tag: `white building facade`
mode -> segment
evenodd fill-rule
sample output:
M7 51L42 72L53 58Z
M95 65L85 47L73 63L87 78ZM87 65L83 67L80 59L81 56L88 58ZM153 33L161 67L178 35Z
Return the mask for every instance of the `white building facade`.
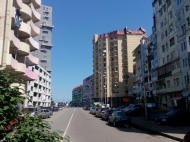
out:
M30 69L39 75L38 80L32 81L28 81L27 84L27 88L28 94L30 98L30 101L26 100L25 101L25 107L34 106L41 106L46 107L51 106L51 99L52 95L51 90L51 74L50 74L44 69L39 65L37 66L33 66L29 67Z

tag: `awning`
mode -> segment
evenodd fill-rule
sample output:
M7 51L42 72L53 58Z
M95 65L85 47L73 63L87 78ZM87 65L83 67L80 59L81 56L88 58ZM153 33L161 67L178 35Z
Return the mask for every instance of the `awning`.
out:
M179 100L183 98L181 97L175 97L173 98L169 99L171 100Z

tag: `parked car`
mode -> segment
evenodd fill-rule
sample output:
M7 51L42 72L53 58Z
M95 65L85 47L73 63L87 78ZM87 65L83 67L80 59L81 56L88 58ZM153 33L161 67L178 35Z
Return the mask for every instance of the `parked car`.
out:
M97 112L96 113L97 118L98 117L102 117L102 114L105 113L103 112L109 108L99 108Z
M63 110L63 107L62 106L58 106L59 111L60 110Z
M95 112L96 108L97 107L91 107L90 110L90 112L88 113L93 114Z
M50 114L53 115L53 107L42 107L42 109L46 109L49 110Z
M126 107L124 106L120 106L115 109L119 111L121 110Z
M40 114L41 112L41 107L39 106L37 107L27 107L23 108L23 110L25 113L29 113L30 116L33 117Z
M53 107L53 111L59 111L59 108L57 107Z
M51 116L51 114L49 110L47 109L41 109L40 117L41 116L43 118L50 118Z
M189 110L179 109L175 109L170 111L165 115L155 119L155 123L158 124L163 124L175 126L178 125L186 125L190 123L189 121L190 119L190 112Z
M128 125L128 127L131 127L131 118L129 114L123 111L115 111L109 116L108 120L108 124L112 124L111 123L116 127L118 125Z
M94 113L95 117L98 112L99 108L97 107Z
M129 116L140 116L142 111L144 111L143 107L140 105L131 105L121 110L127 112L129 114L131 115Z
M107 120L111 114L112 114L114 110L112 109L106 109L102 115L102 119L103 119L107 121Z

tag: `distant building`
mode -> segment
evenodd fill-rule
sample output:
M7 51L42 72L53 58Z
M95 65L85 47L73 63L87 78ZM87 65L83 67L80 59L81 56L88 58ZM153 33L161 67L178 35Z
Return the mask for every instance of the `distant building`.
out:
M72 105L77 106L82 106L83 104L82 103L83 89L83 85L80 85L76 87L72 90Z
M38 79L34 81L28 81L27 84L27 89L29 93L30 98L32 102L28 102L28 100L25 100L25 107L30 106L34 104L34 106L40 106L47 107L51 105L51 96L52 98L51 89L51 74L50 74L44 69L39 65L37 66L32 66L28 68L33 71L39 75Z
M93 38L93 60L94 82L94 98L95 102L100 102L106 104L110 104L112 108L123 104L123 98L132 96L133 80L134 82L133 73L133 60L134 58L132 52L140 43L140 39L145 36L146 32L142 27L137 30L132 30L125 28L123 30L119 30L100 35L95 34Z
M94 75L92 75L88 77L83 80L83 96L82 101L83 99L83 105L86 105L91 106L89 105L93 104L94 100L93 101L94 97Z
M40 33L39 35L35 37L35 41L36 40L41 43L40 45L40 49L36 51L32 52L33 55L39 58L39 65L50 73L52 72L51 65L51 50L53 46L52 43L52 31L54 27L52 24L52 7L44 5L42 5L41 8L37 9L37 10L41 15L41 20L39 22L35 23L36 26L40 28Z

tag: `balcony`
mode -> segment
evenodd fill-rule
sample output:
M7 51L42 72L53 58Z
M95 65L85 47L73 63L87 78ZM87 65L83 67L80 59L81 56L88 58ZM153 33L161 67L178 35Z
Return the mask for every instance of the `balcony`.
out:
M18 50L17 49L17 54L22 56L26 56L29 55L30 51L30 47L27 43L21 42L20 41L20 46Z
M32 20L30 21L31 31L31 36L34 37L40 34L40 28L39 28L34 24Z
M38 65L39 63L39 59L31 54L30 53L27 57L26 55L26 65L30 66L34 65Z
M19 63L19 61L17 67L16 72L20 74L20 73L24 74L26 71L26 65L22 63Z
M30 20L32 16L32 12L30 7L27 5L23 3L22 4L22 8L20 9L21 17L23 20L24 21L26 22Z
M24 84L14 83L10 85L12 86L10 87L18 87L19 88L19 92L23 94L20 96L26 96L25 93L25 85Z
M35 73L31 71L27 68L25 74L24 75L24 79L28 81L37 80L38 78L38 74Z
M31 34L31 29L30 25L26 24L27 23L22 22L20 29L19 27L18 36L20 38L29 38Z
M40 45L38 45L40 44L31 37L27 39L27 42L30 46L30 51L39 50Z
M7 69L15 71L16 70L18 65L18 61L12 57L12 54L8 54L6 62L7 68Z
M38 97L34 97L33 95L32 101L38 101Z
M22 0L13 0L13 6L20 9L22 6Z
M34 4L31 4L32 16L32 21L35 22L36 22L40 21L41 16L36 10L33 5Z
M36 10L37 9L41 7L41 0L31 0L32 3Z
M14 31L12 29L11 32L10 45L11 49L9 50L17 50L18 49L20 44L20 40L14 35Z

